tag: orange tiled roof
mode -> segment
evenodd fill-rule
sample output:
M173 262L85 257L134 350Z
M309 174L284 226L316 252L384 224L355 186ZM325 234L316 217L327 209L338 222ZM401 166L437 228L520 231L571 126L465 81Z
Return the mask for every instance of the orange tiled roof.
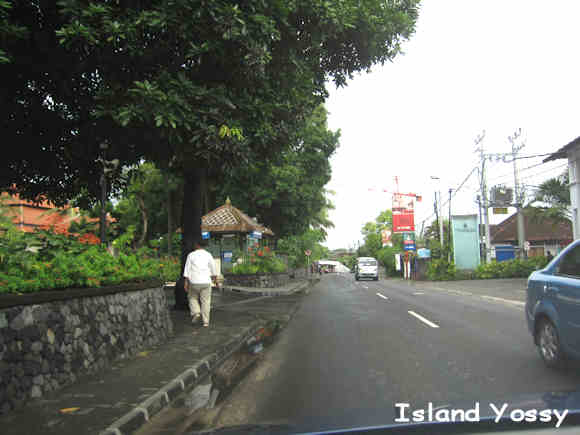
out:
M11 194L3 193L0 195L3 205L7 207L12 217L13 222L23 231L28 232L32 232L38 229L45 229L54 228L60 230L68 230L72 222L80 221L81 216L78 208L66 207L59 208L50 202L45 200L34 202L26 200L20 198L18 194ZM86 218L90 222L98 222L97 218ZM107 216L108 221L111 222L112 218Z

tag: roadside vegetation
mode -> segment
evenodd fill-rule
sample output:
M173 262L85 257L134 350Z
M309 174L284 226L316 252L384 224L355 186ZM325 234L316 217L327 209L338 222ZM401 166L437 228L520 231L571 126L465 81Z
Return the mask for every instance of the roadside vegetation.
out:
M0 222L0 293L28 293L46 290L89 287L99 287L133 282L154 281L162 282L176 279L180 272L178 259L174 257L160 257L157 249L146 247L134 250L127 242L127 234L116 239L108 249L99 244L99 240L93 233L72 233L56 230L43 230L30 233L20 231L10 220L4 217Z

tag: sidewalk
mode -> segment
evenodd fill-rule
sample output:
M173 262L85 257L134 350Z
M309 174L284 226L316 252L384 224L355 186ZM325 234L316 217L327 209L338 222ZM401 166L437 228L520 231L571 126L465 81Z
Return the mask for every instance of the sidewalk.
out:
M134 357L116 362L112 367L98 374L81 377L78 382L16 411L0 417L0 426L2 435L21 434L121 434L132 433L184 391L203 381L226 358L241 346L271 319L289 320L297 308L302 296L295 293L311 284L304 281L299 286L293 285L279 291L292 296L270 297L250 297L246 294L241 295L228 291L215 291L212 296L212 307L210 328L195 327L191 325L189 313L181 311L170 311L174 327L174 336L167 342L152 348L144 349ZM169 306L173 305L173 290L166 290Z
M397 281L407 284L417 289L423 289L448 292L460 295L471 296L477 296L488 299L511 302L517 305L524 305L526 298L526 293L527 279L523 278L514 278L510 279L497 279L448 281L417 281L397 279Z

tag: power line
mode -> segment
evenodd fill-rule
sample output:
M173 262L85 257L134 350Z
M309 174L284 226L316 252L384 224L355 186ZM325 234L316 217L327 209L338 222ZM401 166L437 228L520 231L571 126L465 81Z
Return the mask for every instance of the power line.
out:
M521 180L523 180L535 177L535 176L550 172L560 169L564 167L568 166L568 162L550 169L529 175L525 177L522 177Z
M493 177L492 177L490 181L495 181L500 179L509 177L513 176L513 173L507 173L499 176ZM521 172L540 166L545 165L543 164L545 163L541 162L540 163L529 166L519 170L519 172ZM558 165L558 167L550 169L551 170L558 169L559 167Z
M464 185L478 167L474 167L472 170L462 182L456 189L453 189L453 192L451 196L451 199L453 199L459 191ZM430 216L422 220L421 223L422 224L434 217L435 217L436 213L432 213ZM441 208L442 208L448 204L450 200L448 199L442 204Z

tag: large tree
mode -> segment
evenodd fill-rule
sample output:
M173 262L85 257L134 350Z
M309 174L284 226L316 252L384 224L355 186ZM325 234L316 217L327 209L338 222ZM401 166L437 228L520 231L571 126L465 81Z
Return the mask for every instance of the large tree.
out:
M92 3L85 0L61 0L57 2L17 1L9 9L2 3L5 14L0 20L1 56L4 81L1 93L0 109L5 115L1 133L4 141L13 147L0 174L0 188L6 189L16 185L23 196L34 197L40 194L62 203L84 190L89 198L98 198L101 145L108 142L107 159L118 158L123 166L145 159L180 173L184 179L182 260L200 235L202 199L208 177L219 178L228 167L243 166L253 159L267 159L285 150L298 126L325 99L327 78L342 86L357 71L369 70L372 65L393 59L399 53L401 41L411 36L417 16L417 1L347 0L335 3L324 0L295 1L155 0Z
M239 167L229 172L222 182L218 193L221 198L230 197L234 203L252 216L257 216L259 220L271 228L279 238L295 234L301 234L311 226L323 229L332 225L325 212L332 207L324 188L331 176L330 158L338 146L339 133L328 130L326 120L327 116L325 108L320 105L304 122L302 126L294 136L291 146L269 161L263 160L256 160L243 167Z

